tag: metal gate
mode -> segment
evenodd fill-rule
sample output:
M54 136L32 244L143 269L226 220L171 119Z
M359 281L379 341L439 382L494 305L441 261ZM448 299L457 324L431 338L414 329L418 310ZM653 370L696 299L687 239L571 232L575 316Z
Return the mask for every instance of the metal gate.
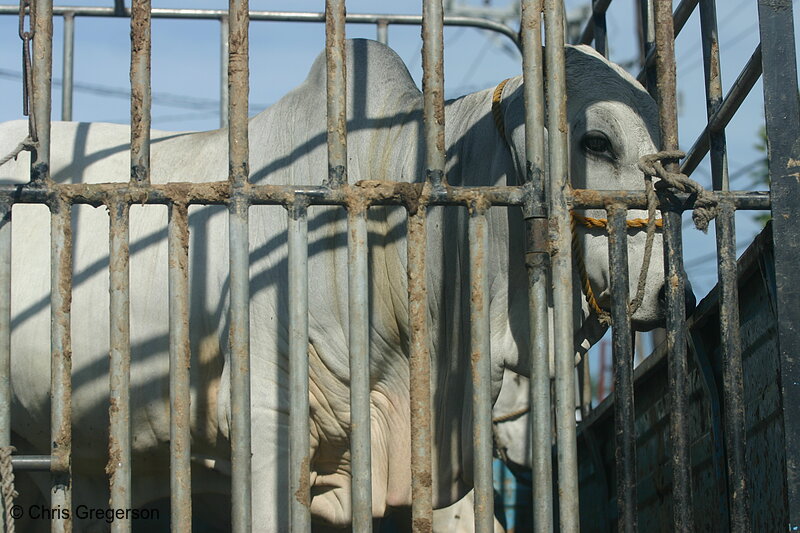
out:
M171 502L173 531L185 531L191 522L188 344L188 205L224 205L229 208L233 531L251 531L251 481L248 208L254 205L284 205L289 220L291 425L290 481L292 531L310 530L309 492L307 208L311 205L340 205L347 209L348 221L353 529L366 532L372 528L370 458L366 215L371 205L402 205L408 210L408 304L411 332L410 338L413 530L429 531L432 513L430 346L425 310L426 212L430 206L456 205L469 207L470 266L476 529L491 532L493 512L491 407L487 267L488 234L486 212L490 206L521 206L525 216L531 318L534 494L534 522L537 532L553 529L553 464L546 294L552 288L555 313L556 374L554 399L557 446L558 525L563 532L579 530L572 311L573 301L570 208L606 209L609 215L610 264L626 266L626 210L647 208L647 198L642 191L583 191L569 189L564 68L564 24L561 0L523 0L520 36L525 84L527 173L525 185L487 188L451 187L445 177L442 1L425 0L421 17L402 18L345 16L344 0L327 0L325 13L284 18L325 21L328 101L328 173L323 184L303 187L248 184L248 1L232 0L228 11L189 14L227 20L229 180L210 184L151 184L149 179L150 83L150 19L160 14L146 1L134 0L130 10L132 47L131 175L129 184L55 184L49 175L53 2L31 1L33 26L26 26L26 5L3 8L2 13L19 12L26 58L34 57L30 72L32 135L20 149L32 149L31 182L25 186L0 186L0 446L10 446L10 374L11 206L16 203L41 203L51 209L52 319L52 448L49 457L11 456L13 467L46 469L52 473L52 507L71 508L71 209L74 204L106 205L110 213L111 293L110 457L119 458L109 465L111 508L131 508L130 427L129 207L135 203L168 205L171 402ZM725 420L732 531L748 531L747 489L744 485L742 373L738 342L733 215L736 209L771 209L773 214L786 452L786 493L790 532L800 526L800 486L797 481L798 384L798 282L794 265L800 244L793 199L800 197L798 174L798 92L790 0L759 0L761 43L727 97L721 91L714 0L700 0L709 124L680 168L672 162L662 172L690 174L707 152L711 152L718 252L725 362ZM347 182L344 22L422 23L426 173L411 190L386 181L366 189ZM685 429L687 363L680 213L696 204L698 191L665 189L658 194L664 220L667 316L673 453L674 528L691 531L691 483L689 444ZM616 398L619 529L636 530L636 509L631 340L627 268L612 276ZM729 191L723 130L763 69L771 177L771 194ZM678 149L673 39L699 1L683 0L673 15L670 0L642 1L649 65L639 77L658 95L664 151ZM592 18L580 38L605 52L605 12L611 0L594 0ZM128 14L121 2L93 15ZM53 519L53 531L71 530L71 519ZM129 530L130 523L121 519L114 527ZM544 127L549 131L546 157Z

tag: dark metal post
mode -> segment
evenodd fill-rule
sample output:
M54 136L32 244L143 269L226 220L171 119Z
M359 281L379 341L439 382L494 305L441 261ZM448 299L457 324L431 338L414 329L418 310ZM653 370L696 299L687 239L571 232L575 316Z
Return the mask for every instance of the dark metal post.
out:
M693 531L691 483L691 466L687 416L688 412L688 371L684 292L685 284L682 261L681 213L669 210L663 212L664 224L665 259L667 270L665 285L667 308L667 346L669 354L670 418L671 458L673 478L673 528L677 531ZM674 51L674 31L670 0L655 0L656 55L657 87L663 150L676 150L678 145L676 81ZM677 163L671 163L666 170L673 172L677 170Z
M722 202L715 223L717 242L719 289L719 303L725 418L724 431L728 472L728 486L731 532L744 533L751 531L749 505L746 483L744 391L741 346L734 215L735 211L731 202ZM715 0L700 0L700 14L708 116L710 120L720 107L723 99ZM710 132L712 179L714 190L729 191L728 169L725 131Z
M615 402L614 403L615 455L617 487L618 531L630 533L637 531L636 466L636 434L634 421L633 358L632 333L628 304L629 300L629 283L626 216L628 211L624 205L613 204L608 209L609 247L610 283L612 302L611 312L613 329L612 334Z
M772 216L775 257L775 274L777 290L778 341L780 354L780 379L785 447L786 483L784 492L788 509L788 522L783 530L794 531L800 529L800 418L796 407L800 404L800 321L800 283L797 276L797 266L800 255L800 228L797 223L799 217L797 200L800 196L800 160L800 113L798 102L797 62L791 0L758 0L763 69L763 82L771 184Z

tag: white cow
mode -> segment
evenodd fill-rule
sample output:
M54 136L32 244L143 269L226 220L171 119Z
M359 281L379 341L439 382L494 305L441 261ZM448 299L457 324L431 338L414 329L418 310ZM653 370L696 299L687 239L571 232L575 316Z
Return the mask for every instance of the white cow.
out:
M311 510L316 521L339 526L349 523L350 499L346 214L342 208L311 207L309 225L309 341L311 421ZM253 478L253 524L258 531L286 531L287 519L288 346L286 212L280 207L250 209ZM374 516L411 503L405 216L403 208L371 208L369 219L372 487ZM470 395L466 210L437 208L429 212L428 277L434 389L434 506L444 507L460 499L473 485ZM132 401L133 505L140 507L169 496L168 455L169 430L166 208L133 206L131 229ZM225 468L230 446L227 217L225 209L208 207L191 210L192 453L201 460L193 471L193 491L198 494L229 494ZM107 213L89 207L76 209L73 307L73 441L74 503L106 507L108 498L105 478L108 396ZM658 146L656 104L626 73L584 46L567 49L567 75L573 185L601 189L637 189L643 186L636 162ZM348 179L418 181L423 177L421 95L399 57L384 45L362 40L348 42ZM14 210L13 250L12 415L16 441L21 452L49 453L49 228L45 208L19 205ZM249 122L252 183L320 184L326 176L325 63L320 55L305 82ZM502 106L508 144L501 138L491 117L491 88L448 102L446 109L447 180L453 185L517 184L524 174L523 100L520 77L510 80L503 91ZM491 248L489 256L492 380L494 398L499 393L504 367L524 374L528 365L528 316L521 213L515 209L490 209ZM129 175L129 127L111 124L53 123L51 173L56 183L126 181ZM227 132L219 130L199 133L152 132L152 182L225 180L227 173ZM603 231L579 230L589 276L602 306L609 303L607 245ZM664 278L658 259L650 270L645 298L633 319L642 328L662 321L657 295ZM585 305L575 305L576 344L597 341L599 330ZM26 134L25 122L0 124L0 153L8 153ZM0 167L2 181L27 182L28 157ZM638 232L629 238L631 272L641 263L644 235ZM98 524L77 520L77 531ZM660 258L660 236L653 252Z

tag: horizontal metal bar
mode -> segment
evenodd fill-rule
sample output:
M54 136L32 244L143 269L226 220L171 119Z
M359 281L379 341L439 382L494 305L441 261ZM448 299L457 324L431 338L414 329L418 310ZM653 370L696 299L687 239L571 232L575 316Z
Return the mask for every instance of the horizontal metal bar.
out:
M52 455L26 455L14 456L12 455L11 460L14 471L50 471L52 462Z
M726 127L752 89L762 73L762 61L761 46L759 43L748 62L715 113L709 118L707 126L698 137L681 166L681 172L687 175L691 174L709 151L709 134L721 131Z
M472 27L492 31L506 36L519 48L519 39L516 30L504 24L478 17L458 16L444 16L444 25ZM358 13L347 13L345 23L358 24L374 24L385 23L395 25L422 25L422 15ZM307 22L325 22L324 13L308 12L250 11L250 21ZM152 8L151 18L184 19L220 19L227 16L228 10L182 9ZM118 16L113 7L53 6L54 15L63 16L71 12L74 16L95 17L113 17ZM0 15L19 15L19 5L0 5ZM130 16L130 10L126 8L123 16Z
M97 207L104 205L123 192L128 204L167 205L181 200L188 205L228 205L232 200L227 182L204 183L175 182L131 189L124 183L96 184L59 184L46 188L30 187L15 185L0 185L0 202L49 204L55 195L67 203L91 205ZM251 186L239 194L251 205L291 205L296 197L302 198L311 205L346 205L354 189L362 191L365 202L370 205L416 205L420 195L422 184L386 182L372 182L362 187L358 185L335 190L320 186L266 185ZM427 205L451 205L468 206L477 193L493 206L524 206L528 192L525 186L469 187L448 187L438 191L431 191L426 200ZM619 190L598 191L578 189L571 191L570 207L577 209L601 209L613 203L621 203L632 209L647 209L647 200L644 192ZM768 191L709 191L716 199L731 202L737 210L766 210L770 208L770 197ZM693 205L688 194L680 193L667 200L662 199L661 208L692 210Z

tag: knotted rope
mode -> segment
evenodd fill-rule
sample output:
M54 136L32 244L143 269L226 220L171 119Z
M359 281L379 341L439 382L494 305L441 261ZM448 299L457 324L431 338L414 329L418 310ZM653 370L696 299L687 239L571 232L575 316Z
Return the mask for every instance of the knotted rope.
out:
M36 148L36 144L29 135L21 142L17 146L12 152L7 155L0 160L0 166L17 157L22 151L27 150L32 150Z
M662 151L640 158L638 166L647 176L661 178L654 186L659 189L673 188L683 192L696 195L692 217L695 227L706 233L710 221L718 215L718 207L717 202L713 195L707 191L699 184L682 173L669 172L663 166L662 162L676 162L686 156L682 151L675 150L673 151Z
M14 488L14 476L11 458L12 454L16 449L12 446L0 447L0 484L2 488L2 492L6 533L15 533L15 528L14 519L12 513L13 503L18 494Z

